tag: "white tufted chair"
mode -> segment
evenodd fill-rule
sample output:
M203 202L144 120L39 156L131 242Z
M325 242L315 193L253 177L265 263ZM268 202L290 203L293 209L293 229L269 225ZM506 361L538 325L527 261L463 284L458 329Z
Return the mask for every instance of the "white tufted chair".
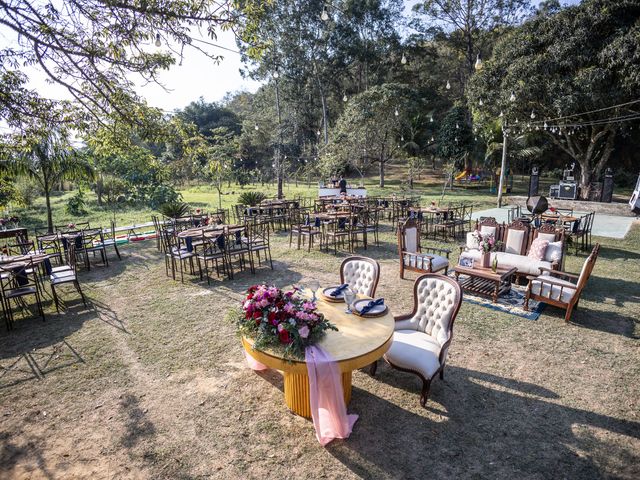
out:
M449 267L449 258L450 250L431 247L422 247L420 244L420 233L418 225L414 218L409 218L405 221L398 224L398 244L400 259L400 278L404 280L404 271L408 270L422 273L427 272L431 273L443 270L446 275Z
M378 262L370 258L357 256L353 256L345 259L342 263L340 269L341 284L348 283L351 288L360 294L368 296L373 298L379 281L380 269Z
M395 328L392 345L383 357L388 364L399 370L417 374L423 382L420 402L423 408L426 404L432 379L439 373L442 379L448 351L452 336L452 327L462 301L462 292L457 282L446 276L431 273L420 276L415 282L414 291L414 307L411 313L395 317ZM375 373L374 366L371 373Z

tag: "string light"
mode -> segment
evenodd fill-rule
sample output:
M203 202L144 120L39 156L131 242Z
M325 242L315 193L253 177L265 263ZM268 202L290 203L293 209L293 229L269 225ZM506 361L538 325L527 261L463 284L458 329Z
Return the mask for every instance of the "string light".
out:
M347 102L348 100L348 96L347 98L346 92L343 96L343 102Z
M533 109L530 116L531 119L535 119L536 117L536 115Z
M480 97L479 104L479 106L483 106L483 101Z
M504 116L503 111L500 111L499 117L502 118Z
M394 114L397 118L399 115L399 113L396 107Z
M433 123L434 121L432 114L430 117L430 123Z
M447 90L451 89L451 86L449 81L448 80L446 84L446 88Z
M321 14L321 20L326 22L327 20L328 22L329 18L328 12L327 12L325 7L323 7L323 10Z
M403 52L401 60L401 64L405 65L407 63L407 59L404 53Z
M435 140L433 136L432 136L430 140L432 142L436 141Z
M481 69L483 65L483 63L480 57L480 55L478 52L477 57L477 58L474 66L477 71Z
M279 74L277 70L273 73L273 78L277 80L279 78Z
M459 125L460 124L456 123L456 127L454 128L459 129Z
M515 93L512 91L510 96L509 99L510 102L514 102L516 99Z
M257 123L256 123L254 127L254 128L257 132L259 129L259 127Z
M161 38L160 34L158 32L156 35L155 45L156 47L160 47L162 45Z
M321 134L320 130L319 130L316 132L317 136L320 136Z

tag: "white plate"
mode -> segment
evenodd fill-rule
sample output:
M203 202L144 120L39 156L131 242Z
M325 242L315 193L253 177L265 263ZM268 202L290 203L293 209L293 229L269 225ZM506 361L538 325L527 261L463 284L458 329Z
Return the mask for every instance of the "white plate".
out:
M376 305L364 315L360 313L363 308L368 305L371 300L365 299L355 301L353 306L357 314L365 317L372 316L372 317L377 316L383 315L387 310L387 306L383 304L384 305Z
M328 300L337 302L344 301L344 295L343 297L344 290L336 295L337 296L331 296L331 294L334 290L338 288L340 286L332 286L334 287L330 287L323 289L322 293L324 297L326 297Z

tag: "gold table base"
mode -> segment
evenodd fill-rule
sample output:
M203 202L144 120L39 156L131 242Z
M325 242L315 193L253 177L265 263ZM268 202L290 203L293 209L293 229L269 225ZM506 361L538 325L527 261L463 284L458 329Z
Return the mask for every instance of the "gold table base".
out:
M295 413L306 418L311 418L310 397L310 391L308 375L288 372L284 372L284 391L285 401L288 408ZM345 404L346 406L350 402L352 386L352 371L342 373L342 382Z

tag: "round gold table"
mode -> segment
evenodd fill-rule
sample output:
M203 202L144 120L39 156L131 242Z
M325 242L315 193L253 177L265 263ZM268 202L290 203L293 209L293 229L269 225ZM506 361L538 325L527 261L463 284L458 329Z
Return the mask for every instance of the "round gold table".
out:
M333 303L323 300L318 296L317 308L332 323L337 327L338 331L329 330L318 345L328 352L337 363L341 372L345 403L350 403L352 371L366 366L381 358L391 345L394 328L394 318L389 310L384 316L373 318L365 318L352 314L345 314L345 303ZM275 352L254 350L252 346L254 341L243 336L242 343L247 353L259 362L269 367L284 372L284 393L286 405L295 413L306 418L311 418L309 394L309 383L306 363L302 361L292 361L286 360Z

